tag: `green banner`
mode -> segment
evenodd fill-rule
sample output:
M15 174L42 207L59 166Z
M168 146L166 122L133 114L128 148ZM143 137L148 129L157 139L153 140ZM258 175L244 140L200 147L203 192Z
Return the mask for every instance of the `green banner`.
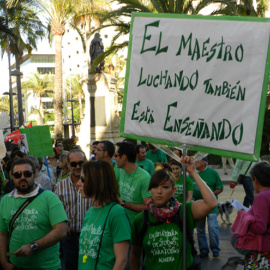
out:
M20 129L21 134L25 136L27 140L28 148L29 150L28 155L33 155L37 157L53 156L54 154L49 130L49 126L34 126L36 127L26 128Z

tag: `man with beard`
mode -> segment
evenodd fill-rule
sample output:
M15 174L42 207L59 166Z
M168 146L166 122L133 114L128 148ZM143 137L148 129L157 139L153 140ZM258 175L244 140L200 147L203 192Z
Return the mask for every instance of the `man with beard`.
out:
M86 211L92 206L91 200L86 198L82 198L79 188L78 183L79 179L80 180L82 164L86 161L85 153L78 149L75 149L70 151L67 158L68 162L68 166L71 172L70 176L65 179L60 181L55 187L54 191L61 201L62 202L68 218L69 220L67 237L61 241L62 245L62 250L63 254L62 261L62 267L66 270L74 270L78 269L79 240L82 225Z
M4 269L59 269L60 265L59 254L59 241L66 236L67 228L67 216L61 203L57 197L51 191L43 190L34 182L35 176L35 166L31 160L27 159L19 159L14 161L11 167L11 176L15 185L15 189L1 200L0 209L0 260ZM33 199L25 208L14 220L13 226L10 227L10 222L17 211L29 198Z

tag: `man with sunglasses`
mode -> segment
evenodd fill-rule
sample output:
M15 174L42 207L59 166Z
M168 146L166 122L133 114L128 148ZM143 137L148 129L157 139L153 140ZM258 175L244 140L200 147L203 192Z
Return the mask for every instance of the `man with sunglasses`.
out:
M4 269L16 269L20 270L27 269L60 269L59 250L59 241L66 236L67 228L67 217L62 204L57 197L51 191L45 190L41 192L40 187L34 182L35 176L35 166L31 160L27 159L19 159L14 161L11 167L11 176L15 185L15 189L1 200L0 207L0 260ZM10 222L17 211L28 199L36 196L14 220L12 232L9 239L10 226Z
M63 254L62 261L62 265L65 270L74 270L78 269L79 240L79 238L83 221L86 212L92 205L91 200L86 198L82 198L78 185L78 181L80 180L82 163L85 163L86 159L84 152L78 149L75 149L70 151L67 158L68 160L68 166L70 170L70 176L65 179L60 181L55 187L54 191L61 201L62 202L68 218L69 219L68 228L68 233L66 238L61 241Z

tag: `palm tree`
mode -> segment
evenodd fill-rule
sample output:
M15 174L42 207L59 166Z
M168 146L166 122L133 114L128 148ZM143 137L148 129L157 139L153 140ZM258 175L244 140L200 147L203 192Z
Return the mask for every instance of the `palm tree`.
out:
M203 9L212 4L218 4L218 8L212 11L209 15L241 15L250 14L250 16L257 16L261 14L265 11L269 4L269 0L257 0L258 3L257 12L252 5L252 0L240 0L240 4L238 6L235 0L158 0L151 0L147 1L139 0L117 0L118 3L121 4L119 8L108 13L104 16L102 21L103 23L100 27L94 30L91 34L106 28L111 27L115 27L116 34L113 39L110 47L103 53L97 57L91 69L92 73L95 70L96 66L110 54L114 54L118 51L128 46L128 40L117 44L116 41L121 36L128 36L130 29L130 20L132 12L168 13L187 14L199 14Z
M30 55L33 48L37 49L37 39L44 37L43 24L39 21L36 10L32 7L26 5L24 0L16 2L8 1L7 11L8 25L8 29L13 33L13 37L9 41L8 45L8 40L5 34L0 34L0 45L2 50L2 54L8 51L8 46L10 51L15 57L16 70L20 71L20 63L22 59L24 52L27 51ZM22 110L21 83L20 76L17 76L17 83L18 105ZM0 0L0 6L4 11L5 5L5 0ZM23 120L22 117L22 112L18 112L20 113L19 118L22 125Z
M5 112L9 114L10 111L9 98L8 96L1 96L0 99L0 112Z
M80 117L82 120L83 116L83 106L84 92L82 86L81 80L83 79L83 76L77 74L74 76L70 76L66 81L67 89L69 89L71 90L70 95L71 96L79 101L79 105Z
M53 76L46 74L47 75L42 75L38 72L30 74L32 75L28 77L28 80L22 82L23 91L26 93L29 91L32 91L34 95L37 99L38 100L39 114L39 119L38 124L41 125L44 120L44 106L41 99L42 95L44 95L46 91L52 91L54 85L53 80Z
M65 26L68 24L74 29L78 32L82 40L84 51L85 49L85 45L84 38L74 21L77 10L81 3L81 0L37 0L44 13L47 18L49 31L54 38L55 50L55 75L54 98L54 114L55 118L54 123L55 126L54 131L56 139L62 138L62 134L63 122L62 118L63 104L63 97L62 93L63 89L62 74L62 38L65 33Z

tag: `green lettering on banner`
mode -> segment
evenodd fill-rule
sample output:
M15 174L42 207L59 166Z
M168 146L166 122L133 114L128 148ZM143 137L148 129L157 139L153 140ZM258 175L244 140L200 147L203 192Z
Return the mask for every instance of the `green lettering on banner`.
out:
M49 126L35 126L33 127L20 129L21 134L26 134L29 150L28 154L31 155L38 157L53 156L54 154L53 148L52 145L51 138L49 130Z
M138 120L139 118L139 116L135 117L135 115L137 112L136 107L140 105L140 101L138 101L138 102L134 104L133 111L132 115L131 120Z
M149 40L151 39L151 35L148 35L147 37L147 31L148 27L159 27L160 20L154 22L153 23L147 24L145 26L145 30L143 39L142 48L140 53L143 54L145 52L150 51L154 51L156 50L156 46L145 49L144 47L145 45L145 40Z
M170 121L171 116L170 113L170 107L175 107L176 109L177 105L177 102L175 102L173 103L168 105L168 108L166 117L164 126L164 130L167 131L172 132L173 127L172 126L168 127L165 126L167 126L167 122Z

